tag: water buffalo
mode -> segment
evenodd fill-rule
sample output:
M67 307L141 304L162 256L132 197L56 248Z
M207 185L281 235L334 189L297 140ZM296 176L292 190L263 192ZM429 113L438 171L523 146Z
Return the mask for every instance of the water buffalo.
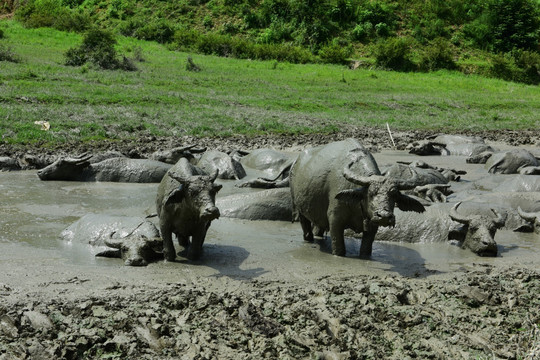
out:
M75 158L61 158L50 165L38 171L37 174L41 180L89 181L119 182L136 183L159 183L171 165L163 163L158 161L146 159L132 159L124 157L111 158L95 163L90 163L91 155Z
M518 214L528 223L524 226L520 227L515 231L529 232L533 231L540 234L540 211L536 212L526 212L521 209L521 207L518 207Z
M382 241L418 243L432 243L454 241L458 241L462 248L466 248L481 256L497 256L497 247L494 237L497 230L504 226L506 218L506 212L499 212L493 209L489 209L490 214L485 211L483 204L474 204L464 212L457 212L460 202L450 207L450 204L439 204L428 207L425 213L420 214L401 212L396 212L397 223L396 227L380 229L376 236L376 241Z
M218 175L216 170L210 177L201 169L189 163L187 159L181 158L168 172L159 185L157 194L156 203L160 229L163 242L165 259L172 262L176 256L171 234L175 233L180 246L187 251L188 258L195 259L200 256L207 231L212 220L219 218L220 213L215 204L215 196L222 186L214 183ZM191 244L189 239L191 236Z
M221 179L234 179L238 180L243 178L247 175L241 163L229 155L220 151L212 150L204 153L196 164L196 165L208 173L218 171L218 177Z
M139 217L117 216L97 214L87 214L61 232L60 237L64 240L70 242L76 241L88 244L97 247L110 247L116 250L104 250L95 256L116 257L124 259L125 265L132 266L143 266L154 260L163 259L162 248L162 243L158 230L154 224L145 218Z
M249 220L271 220L292 221L292 206L290 190L286 188L280 188L276 189L271 189L254 192L235 194L219 198L217 204L223 217L237 218Z
M486 151L494 151L491 147L485 143L483 139L479 137L473 137L457 135L437 135L439 136L429 138L428 140L418 141L406 146L410 153L423 156L430 155L452 155L471 156L471 155Z
M394 206L406 211L414 211L421 212L425 210L421 202L402 194L398 190L412 189L415 185L415 179L405 180L382 176L378 166L370 152L353 138L342 141L306 150L299 157L291 169L290 184L293 208L298 215L306 241L313 241L313 225L321 231L329 230L332 243L332 254L340 256L345 256L344 230L350 228L357 232L362 232L362 241L359 255L366 258L372 254L372 244L379 226L395 226Z
M203 152L207 149L196 149L195 146L197 145L188 145L190 146L178 147L166 150L160 150L155 152L150 155L150 159L170 164L176 164L180 158L186 158L191 161L195 159L194 154L198 154Z
M515 149L510 151L495 153L487 160L486 165L489 173L496 174L518 174L522 168L540 166L538 159L530 152L524 149Z
M265 171L273 174L279 172L287 163L291 163L296 157L296 155L288 154L281 152L268 148L263 148L261 149L257 149L252 151L241 159L242 164L245 166L253 169Z

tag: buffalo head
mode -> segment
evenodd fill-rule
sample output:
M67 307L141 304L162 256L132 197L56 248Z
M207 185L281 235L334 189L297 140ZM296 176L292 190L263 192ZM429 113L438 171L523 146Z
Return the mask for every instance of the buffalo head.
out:
M481 256L497 256L497 245L494 239L496 231L505 225L507 214L501 214L491 208L491 210L495 216L495 218L485 215L477 215L463 216L457 212L457 208L460 206L461 202L458 202L451 210L449 215L451 219L467 226L467 231L464 239L462 243L462 248L467 248Z
M525 225L521 226L517 229L515 231L527 232L531 232L534 231L538 233L540 233L540 212L526 212L521 209L521 207L518 207L518 213L522 219L523 219L528 223Z
M401 193L400 190L408 190L415 187L417 174L413 174L412 178L405 180L379 175L361 176L355 173L351 169L351 165L355 162L351 162L344 170L343 175L348 181L361 186L360 188L341 191L336 198L341 199L355 199L361 202L365 217L364 221L369 221L375 225L380 226L395 226L394 208L397 205L400 210L422 212L426 210L420 202L408 196Z
M41 180L77 180L80 176L83 169L90 165L89 159L93 156L87 155L77 158L61 158L37 172L38 176Z
M194 214L199 219L205 221L211 221L220 217L220 213L215 204L215 196L222 187L222 185L215 184L214 182L218 175L217 169L211 176L203 175L197 175L186 177L180 176L174 173L168 172L169 176L180 183L180 186L170 193L166 200L165 204L174 203L179 203L183 201L187 203L189 209L197 209L198 213Z
M163 259L163 252L162 254L163 244L161 238L153 239L149 239L143 235L132 235L121 238L112 238L104 240L106 245L117 250L107 250L97 254L96 256L109 257L114 257L123 258L125 266L145 266L152 261Z

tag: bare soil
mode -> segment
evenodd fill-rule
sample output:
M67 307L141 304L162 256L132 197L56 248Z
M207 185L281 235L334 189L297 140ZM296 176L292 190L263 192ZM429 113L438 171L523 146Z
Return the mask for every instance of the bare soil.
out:
M328 274L318 278L261 280L254 278L197 276L196 265L184 267L182 271L166 264L144 268L114 267L81 267L65 266L58 262L41 260L31 264L15 260L8 262L0 257L0 359L382 359L540 359L540 269L520 266L473 264L452 274L411 276L380 274L367 275ZM0 145L0 154L13 155L21 153L76 154L89 151L118 150L132 157L144 157L155 150L190 144L224 150L268 147L287 148L309 144L315 145L354 136L373 148L388 148L392 146L387 131L368 129L355 129L340 134L260 137L158 139L146 136L127 141L61 145L53 148ZM539 133L503 131L471 134L512 145L538 144ZM415 132L393 134L398 149L403 149L409 142L437 134ZM36 250L29 250L28 259Z

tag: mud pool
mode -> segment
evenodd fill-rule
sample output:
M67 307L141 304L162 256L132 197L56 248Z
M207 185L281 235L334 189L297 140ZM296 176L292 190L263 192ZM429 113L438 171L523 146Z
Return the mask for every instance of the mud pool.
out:
M79 274L86 272L111 272L111 277L152 277L159 281L177 281L180 273L185 277L225 277L233 279L290 280L316 279L331 274L352 275L356 274L418 276L442 276L485 264L493 266L510 266L514 264L535 269L540 267L540 236L533 233L516 233L501 229L496 235L499 251L497 258L481 258L471 252L449 244L412 244L375 242L372 259L368 261L357 258L360 241L353 238L347 238L347 258L332 257L329 238L312 244L304 243L299 223L264 221L250 221L222 218L212 223L207 236L202 259L194 263L179 261L172 263L157 262L144 269L124 268L121 259L95 258L98 249L82 243L66 243L59 239L60 232L83 215L93 213L140 216L155 213L155 199L157 184L91 183L55 181L45 182L38 179L35 171L0 172L0 229L0 271L4 272L3 282L17 281L23 270L35 267L37 273L62 267L61 272ZM433 156L420 159L432 165L466 170L468 174L463 176L464 181L451 185L466 188L469 182L487 174L482 165L465 164L465 157L449 157ZM419 158L400 151L385 150L374 155L381 168L398 160L411 160ZM218 197L240 191L253 191L234 188L232 181L220 181L225 185ZM37 278L31 270L28 277ZM251 171L250 177L260 175Z

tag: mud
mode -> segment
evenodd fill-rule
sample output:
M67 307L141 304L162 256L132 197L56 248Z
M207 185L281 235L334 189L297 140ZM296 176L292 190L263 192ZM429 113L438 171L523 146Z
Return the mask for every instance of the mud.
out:
M313 244L304 243L298 223L220 219L211 224L202 259L196 262L156 262L144 268L125 267L120 259L94 258L97 249L84 244L63 242L57 237L63 229L85 214L90 212L136 216L154 213L156 184L139 184L40 182L34 171L0 172L0 250L0 359L305 359L410 359L414 358L453 359L540 359L540 239L537 234L517 234L505 229L496 235L500 255L495 258L480 258L470 252L448 244L408 244L375 242L372 260L358 259L359 240L347 238L347 257L332 257L328 238ZM351 135L344 133L331 138L318 136L220 139L151 139L119 144L70 145L48 150L52 154L63 152L71 154L91 150L118 150L134 157L145 157L162 146L171 147L193 143L222 150L270 147L295 149L308 144L324 143ZM422 159L430 164L467 170L466 180L455 186L467 190L485 170L479 166L465 163L464 158L431 157ZM391 150L387 133L375 133L367 145L384 151L374 154L380 166L413 157L401 151ZM504 145L537 144L536 135L507 132L484 137ZM404 148L411 139L421 138L425 133L393 134L399 148ZM2 145L0 149L6 156L22 152L44 152L38 148L21 149ZM224 196L238 190L228 184L219 194Z

